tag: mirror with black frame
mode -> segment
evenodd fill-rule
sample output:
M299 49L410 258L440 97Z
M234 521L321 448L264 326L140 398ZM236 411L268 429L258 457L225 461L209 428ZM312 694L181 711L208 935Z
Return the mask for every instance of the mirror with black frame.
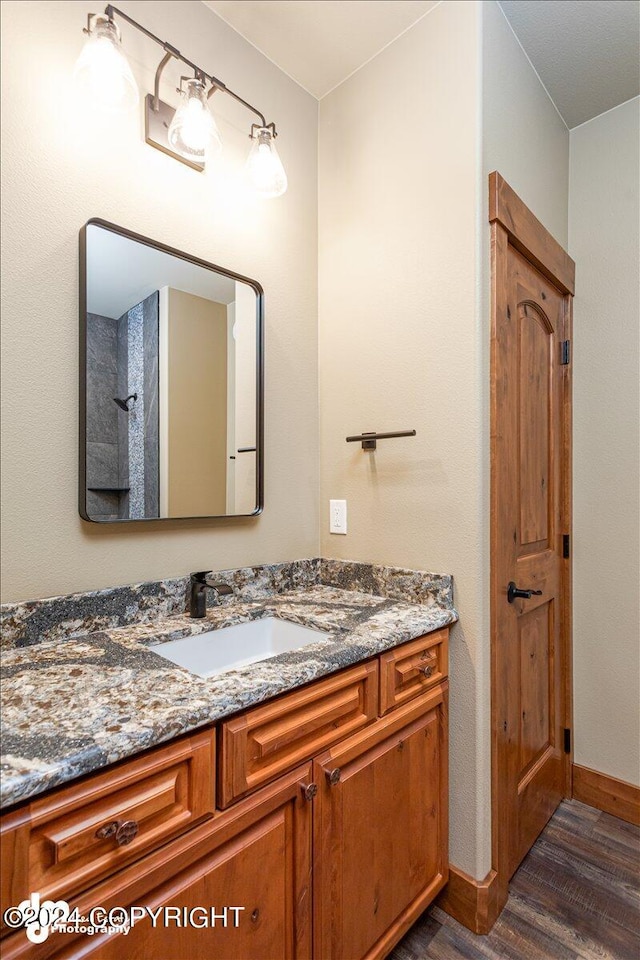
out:
M80 470L79 511L83 519L101 523L198 517L249 516L262 512L263 292L256 282L100 220L90 220L80 233Z

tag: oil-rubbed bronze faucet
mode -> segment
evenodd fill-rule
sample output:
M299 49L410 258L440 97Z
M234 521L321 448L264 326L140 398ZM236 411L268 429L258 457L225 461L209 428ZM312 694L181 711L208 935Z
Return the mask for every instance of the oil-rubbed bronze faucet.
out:
M229 585L223 582L213 582L209 580L210 572L206 571L191 573L190 578L189 605L189 613L192 618L203 618L206 614L206 590L208 588L214 591L215 601L217 603L220 596L229 595L233 594L233 588Z

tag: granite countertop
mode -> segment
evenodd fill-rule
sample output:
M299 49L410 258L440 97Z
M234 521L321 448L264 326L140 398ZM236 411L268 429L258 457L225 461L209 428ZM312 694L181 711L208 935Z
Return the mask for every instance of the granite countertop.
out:
M458 617L451 603L417 603L319 583L255 599L232 598L232 602L208 609L206 618L195 621L185 615L166 616L149 623L136 623L79 636L8 649L3 654L2 717L2 743L0 807L5 808L83 775L368 658L384 650L454 622ZM329 637L288 653L204 680L147 649L149 645L268 616L273 616L325 631Z

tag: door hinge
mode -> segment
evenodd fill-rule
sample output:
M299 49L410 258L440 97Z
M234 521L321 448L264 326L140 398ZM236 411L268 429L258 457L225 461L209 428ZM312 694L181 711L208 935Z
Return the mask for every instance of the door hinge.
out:
M570 535L565 533L562 537L563 554L563 558L570 558Z
M561 352L561 359L560 361L561 365L566 365L570 363L570 340L565 340L560 342Z
M571 751L571 730L568 728L564 728L564 752L568 755Z

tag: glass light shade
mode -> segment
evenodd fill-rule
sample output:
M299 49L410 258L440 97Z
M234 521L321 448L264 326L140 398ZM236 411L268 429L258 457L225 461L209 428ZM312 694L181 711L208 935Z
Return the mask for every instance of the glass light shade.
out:
M137 105L139 98L138 88L129 64L122 50L119 29L114 22L104 18L97 18L74 68L74 80L91 105L110 112L119 112L133 108Z
M252 138L253 142L246 163L246 170L250 185L259 197L266 198L274 198L280 196L286 191L288 183L286 174L275 145L273 132L269 127L256 128Z
M182 95L183 101L175 113L168 132L169 143L175 152L188 159L202 163L222 150L221 138L214 118L208 107L204 83L196 79L188 80Z

